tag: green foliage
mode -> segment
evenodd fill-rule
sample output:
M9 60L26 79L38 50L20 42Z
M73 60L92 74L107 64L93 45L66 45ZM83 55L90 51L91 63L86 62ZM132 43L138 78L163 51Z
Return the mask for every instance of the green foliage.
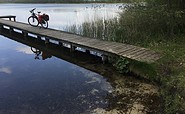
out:
M154 82L158 81L156 69L154 65L152 64L150 64L142 62L134 61L132 61L130 62L129 71L139 76L141 76L146 79L149 79L150 81Z
M161 50L164 54L165 55L163 59L158 63L157 64L156 68L158 69L158 76L160 80L159 81L161 84L161 96L163 97L164 103L164 110L166 114L173 114L180 113L178 114L185 112L185 90L184 92L185 84L185 55L184 36L180 37L181 38L175 37L180 41L171 42L173 41L167 41L157 45L158 50Z
M160 52L164 55L164 58L154 64L148 64L134 61L130 61L127 65L126 59L119 59L115 65L119 71L124 72L128 72L128 70L146 78L159 83L162 97L164 102L164 112L167 114L179 114L185 112L185 62L185 36L185 0L145 0L146 2L132 4L129 4L125 10L120 14L120 19L118 20L115 19L107 21L99 21L95 23L91 24L87 23L85 25L81 26L82 34L88 36L99 38L105 40L127 43L146 47L151 48Z
M184 92L185 84L185 79L184 74L180 74L178 75L172 75L175 76L170 78L172 79L166 79L167 81L162 85L164 86L161 92L162 95L165 103L164 102L165 110L164 108L165 113L170 114L181 113L185 112L185 101L184 103L185 95L185 90Z
M181 10L185 9L185 1L183 0L146 0L146 2L150 5L154 6L161 5L164 7L168 8L169 9L181 9Z
M118 59L114 66L115 66L117 70L121 73L128 73L129 71L129 65L130 61L129 63L128 59L122 57Z
M149 1L151 2L145 3L137 3L132 5L128 5L126 11L120 14L121 17L119 22L121 27L120 26L120 31L125 31L119 36L124 42L132 44L138 43L136 44L144 44L142 43L144 40L145 44L150 44L148 43L156 41L158 42L162 40L158 38L160 37L158 36L166 36L165 39L161 39L164 40L174 40L174 35L179 35L185 33L185 27L184 29L185 23L185 13L184 9L178 8L168 8L168 5L163 4L153 0ZM149 37L152 37L156 39L152 39Z

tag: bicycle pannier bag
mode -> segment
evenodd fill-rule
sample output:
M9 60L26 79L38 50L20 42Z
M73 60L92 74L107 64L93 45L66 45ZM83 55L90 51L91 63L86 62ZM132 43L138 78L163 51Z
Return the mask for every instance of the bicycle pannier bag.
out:
M45 21L49 21L49 15L45 14L43 14L43 17Z

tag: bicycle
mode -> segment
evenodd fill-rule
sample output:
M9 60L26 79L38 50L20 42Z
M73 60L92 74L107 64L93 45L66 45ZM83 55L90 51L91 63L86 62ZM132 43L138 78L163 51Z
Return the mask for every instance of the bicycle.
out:
M39 14L42 12L38 12L38 14L37 14L34 12L36 8L35 8L31 10L30 9L31 16L28 17L28 22L31 26L36 27L37 27L40 23L43 28L48 28L48 26L49 16L46 14L41 14L43 15Z
M41 59L39 57L41 53L41 51L40 50L33 47L31 47L31 50L34 54L35 52L35 59Z
M40 51L40 50L33 47L31 47L31 50L34 54L35 52L35 59L41 60L40 59L41 56L43 61L44 60L52 57L53 56L45 51Z

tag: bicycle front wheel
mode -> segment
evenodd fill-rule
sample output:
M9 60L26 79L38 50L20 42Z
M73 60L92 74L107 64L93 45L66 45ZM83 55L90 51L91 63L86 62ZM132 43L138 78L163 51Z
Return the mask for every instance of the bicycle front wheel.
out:
M48 28L48 21L47 21L43 19L42 20L41 26L44 28Z
M39 23L38 19L34 16L30 16L28 19L28 22L30 25L35 27L39 25Z

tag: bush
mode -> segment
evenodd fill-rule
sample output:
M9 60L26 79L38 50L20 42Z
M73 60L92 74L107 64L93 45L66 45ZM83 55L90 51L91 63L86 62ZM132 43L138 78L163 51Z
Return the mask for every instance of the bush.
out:
M117 70L121 73L128 73L129 71L129 64L130 62L125 58L122 57L118 59L114 66L115 66Z

